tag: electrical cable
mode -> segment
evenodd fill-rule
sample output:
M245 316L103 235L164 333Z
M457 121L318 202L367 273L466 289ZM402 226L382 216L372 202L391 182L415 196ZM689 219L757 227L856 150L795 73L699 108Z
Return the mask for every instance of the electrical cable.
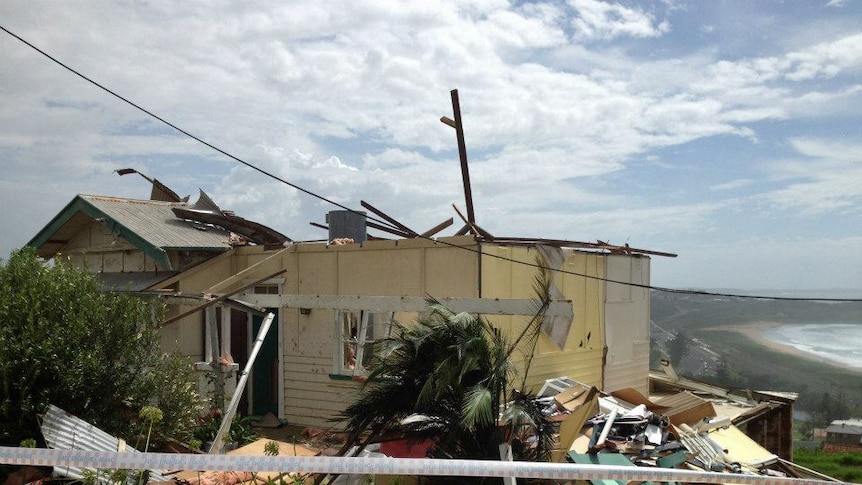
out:
M327 198L314 193L279 177L269 172L243 160L220 148L196 136L146 109L81 73L9 30L1 24L0 29L22 42L65 69L95 86L175 130L235 161L306 194L343 209L354 212L353 210Z
M279 177L240 158L198 137L135 103L74 69L23 38L0 25L0 29L70 72L111 95L182 134L239 163L262 174L310 196L355 214L359 212ZM828 298L788 297L723 293L695 290L670 288L615 280L561 269L556 269L484 252L483 255L544 270L612 283L644 289L676 294L725 297L747 299L791 301L854 302L862 302L862 298ZM478 250L420 235L418 237L438 243L474 252ZM399 229L387 221L385 221L365 214L366 218L394 229Z

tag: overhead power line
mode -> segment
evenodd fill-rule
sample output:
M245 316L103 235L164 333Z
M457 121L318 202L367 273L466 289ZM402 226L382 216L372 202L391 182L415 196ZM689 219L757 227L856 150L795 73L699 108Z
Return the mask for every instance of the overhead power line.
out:
M281 178L265 170L245 161L222 149L198 137L148 110L74 69L18 35L12 32L0 24L0 29L22 42L65 69L95 86L164 124L184 135L212 149L233 160L306 194L343 209L347 210L351 209L329 199L319 195Z
M0 24L0 29L63 68L107 93L180 133L237 162L262 174L310 196L350 212L357 213L359 212L286 180L236 156L170 122L85 75L8 29ZM483 255L535 268L611 283L675 294L679 294L766 300L797 301L852 302L862 302L862 298L824 298L788 297L724 293L685 289L678 289L621 281L560 269L545 267L541 265L517 260L498 255L483 253ZM478 253L478 250L419 235L418 237L454 247ZM394 227L389 222L366 215L366 218L389 227Z

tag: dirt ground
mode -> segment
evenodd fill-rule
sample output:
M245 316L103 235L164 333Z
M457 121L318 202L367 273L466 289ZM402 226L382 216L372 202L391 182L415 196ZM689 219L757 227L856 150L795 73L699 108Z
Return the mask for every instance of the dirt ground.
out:
M324 455L332 456L344 444L345 438L342 433L328 432L319 428L308 427L285 424L278 427L253 427L255 432L259 437L287 443L291 443L300 444L309 448L318 450Z

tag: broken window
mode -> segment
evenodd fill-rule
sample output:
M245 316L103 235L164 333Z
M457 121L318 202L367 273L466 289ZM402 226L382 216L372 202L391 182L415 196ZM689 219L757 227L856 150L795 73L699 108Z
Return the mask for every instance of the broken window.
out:
M367 311L336 310L335 317L335 337L336 341L335 352L334 373L344 375L365 375L369 369L373 355L369 348L372 342L389 337L394 313L378 313Z

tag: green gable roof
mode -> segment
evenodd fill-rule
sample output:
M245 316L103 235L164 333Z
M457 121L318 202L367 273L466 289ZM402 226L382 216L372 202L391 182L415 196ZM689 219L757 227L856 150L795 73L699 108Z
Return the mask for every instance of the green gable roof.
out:
M51 258L78 233L93 221L99 221L110 231L122 237L167 269L173 269L167 255L167 250L186 250L222 252L232 248L228 243L229 232L219 227L196 224L177 218L172 209L178 207L188 207L187 203L168 202L85 195L78 195L39 232L26 244L37 249L38 254L45 258Z

